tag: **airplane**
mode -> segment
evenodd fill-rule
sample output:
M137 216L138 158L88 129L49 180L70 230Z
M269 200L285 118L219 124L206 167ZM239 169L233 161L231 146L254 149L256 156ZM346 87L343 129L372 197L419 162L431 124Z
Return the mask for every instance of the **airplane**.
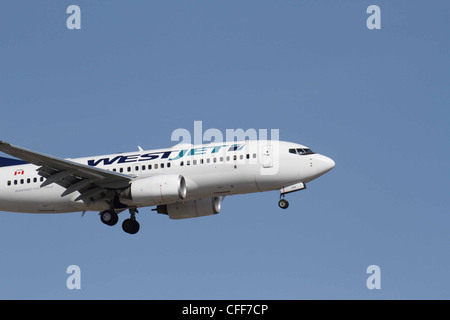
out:
M157 213L168 215L172 219L184 219L219 214L224 196L279 190L281 195L278 204L280 208L287 209L290 203L284 198L288 194L305 189L307 184L334 168L335 162L330 158L314 152L304 145L284 141L266 140L246 140L195 145L189 144L178 144L170 148L144 151L140 146L139 151L98 156L69 159L60 158L33 151L0 141L0 151L17 158L0 157L0 211L31 213L60 213L98 211L102 222L110 227L118 223L118 214L127 209L131 216L123 221L121 229L130 234L138 233L140 226L135 216L139 208L154 206Z

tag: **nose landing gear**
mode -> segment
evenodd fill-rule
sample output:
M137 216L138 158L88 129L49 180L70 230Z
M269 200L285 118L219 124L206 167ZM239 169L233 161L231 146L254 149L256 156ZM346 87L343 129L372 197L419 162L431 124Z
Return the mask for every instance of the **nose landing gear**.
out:
M294 184L280 189L280 199L278 203L279 207L283 209L287 209L289 207L289 203L285 198L285 196L286 194L298 191L303 190L306 188L306 184L302 183L304 182L300 182L295 184Z
M283 209L287 209L289 205L289 202L285 199L284 199L284 195L282 195L283 198L280 199L278 203L279 207Z

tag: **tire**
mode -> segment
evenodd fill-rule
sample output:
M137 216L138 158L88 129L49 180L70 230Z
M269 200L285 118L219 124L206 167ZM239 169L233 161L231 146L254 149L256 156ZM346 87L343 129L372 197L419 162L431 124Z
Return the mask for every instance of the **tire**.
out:
M122 225L122 229L126 232L130 234L135 234L139 231L140 227L139 223L135 220L131 219L127 219L123 221Z
M112 210L106 210L100 213L100 218L103 223L107 225L111 226L115 225L118 221L118 217L117 213Z
M289 203L288 201L284 199L280 199L280 201L278 203L279 207L283 209L287 209L289 207Z

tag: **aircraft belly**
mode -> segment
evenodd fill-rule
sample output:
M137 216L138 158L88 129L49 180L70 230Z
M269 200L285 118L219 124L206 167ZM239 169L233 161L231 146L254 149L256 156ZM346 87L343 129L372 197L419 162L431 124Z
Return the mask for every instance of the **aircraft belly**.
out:
M185 176L187 189L187 196L188 200L192 199L196 199L200 197L207 197L222 196L235 194L259 192L255 183L255 179L253 174L240 173L235 171L229 171L225 173L216 173L197 175L192 177L188 176Z
M3 189L0 195L0 210L5 211L29 213L59 213L80 211L73 204L72 197L66 197L62 198L60 195L64 190L63 188L57 185L50 185L43 188L36 187L12 188Z

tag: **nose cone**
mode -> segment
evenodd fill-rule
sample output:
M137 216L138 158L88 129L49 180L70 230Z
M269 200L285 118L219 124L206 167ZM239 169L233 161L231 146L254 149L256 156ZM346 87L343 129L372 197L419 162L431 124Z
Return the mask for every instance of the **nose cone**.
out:
M335 163L331 158L321 155L318 158L317 156L317 161L315 161L316 167L320 172L321 175L329 171L334 168L335 164Z

